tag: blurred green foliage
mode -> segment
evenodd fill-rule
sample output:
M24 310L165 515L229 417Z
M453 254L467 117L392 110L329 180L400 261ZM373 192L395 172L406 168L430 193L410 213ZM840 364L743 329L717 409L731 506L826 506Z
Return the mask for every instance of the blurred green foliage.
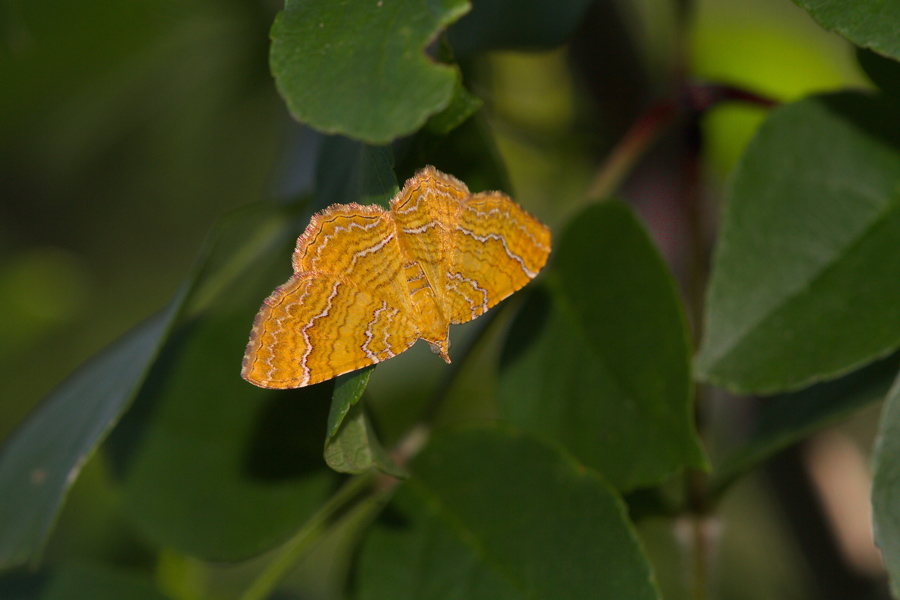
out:
M74 368L129 327L162 306L171 297L215 218L227 209L272 195L272 177L290 128L267 73L267 32L277 7L256 2L161 2L128 3L4 2L0 70L4 91L0 96L0 274L3 339L0 366L5 401L0 405L0 436L5 437L16 422Z

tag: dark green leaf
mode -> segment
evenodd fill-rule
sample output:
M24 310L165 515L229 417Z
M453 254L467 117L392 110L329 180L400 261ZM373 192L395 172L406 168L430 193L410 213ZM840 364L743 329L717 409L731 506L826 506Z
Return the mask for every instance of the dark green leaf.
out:
M444 135L456 128L478 111L482 105L482 100L468 92L460 81L457 86L451 103L441 112L431 117L426 125L428 129L436 134Z
M7 600L167 600L167 596L157 589L150 580L137 574L106 566L97 566L79 563L63 563L37 572L29 571L11 571L0 576L0 598Z
M813 433L843 420L850 415L873 402L883 399L900 368L900 355L895 354L834 381L818 384L801 391L758 399L757 425L749 441L724 460L714 471L711 487L718 493L724 491L729 485L785 448L808 437Z
M448 36L455 52L461 57L490 50L541 49L553 48L564 44L580 22L591 1L587 0L570 0L566 2L558 2L551 0L481 0L473 3L472 11L449 29Z
M394 164L393 152L389 146L376 147L366 146L362 159L360 169L361 193L355 201L360 204L377 204L385 208L390 208L390 201L399 191L397 180L393 170Z
M740 392L767 393L795 389L854 370L900 346L900 180L900 111L883 99L854 93L809 98L778 110L763 124L738 166L726 204L707 297L705 338L696 361L699 377Z
M880 0L873 2L849 2L845 0L794 0L796 4L806 9L816 21L826 29L842 35L857 45L896 59L900 59L900 40L897 35L900 25L900 3L889 0Z
M439 134L426 128L409 138L396 143L398 160L397 171L398 179L403 180L410 177L425 165L429 164L446 173L453 175L465 183L472 192L491 190L511 190L511 185L504 164L483 113L478 113L445 135Z
M389 201L399 190L393 171L393 154L389 146L374 147L340 136L331 136L324 139L318 156L316 172L316 205L321 209L333 204L378 204L384 208L389 208Z
M174 315L180 307L182 295L178 295L165 310L138 327L85 366L57 389L7 441L0 456L0 553L0 567L8 567L35 559L49 533L68 490L77 478L81 468L129 406L135 391L157 353Z
M168 596L160 592L150 581L132 575L106 568L74 565L61 567L53 575L39 597L43 600L167 600Z
M504 353L500 383L500 398L508 418L521 426L557 440L585 464L599 471L622 490L657 483L683 466L702 466L706 463L693 425L689 362L690 350L685 319L674 282L645 232L627 207L615 201L590 207L575 217L557 244L549 277L554 293L539 292L532 295L514 322Z
M336 479L321 463L321 442L332 385L311 386L294 392L261 390L239 377L240 361L254 315L264 297L285 278L298 221L269 206L234 213L220 224L213 249L186 303L185 314L155 364L131 411L111 438L110 449L124 480L123 509L146 535L158 543L192 555L218 559L238 559L262 552L293 534L329 492Z
M47 570L38 571L24 570L19 569L0 573L0 597L15 600L39 600L41 592L45 589L50 575Z
M354 474L362 473L374 467L385 473L398 477L405 477L405 472L391 458L375 435L372 424L362 405L354 404L349 407L349 411L335 434L326 440L324 455L327 464L335 471Z
M896 61L862 48L857 48L856 56L858 63L870 80L884 92L896 98L900 98L900 64Z
M361 473L373 467L392 475L399 477L405 476L404 472L390 457L377 438L370 420L363 407L358 404L365 389L374 366L353 373L341 376L337 380L329 414L324 455L326 463L335 471L347 473Z
M426 48L442 29L457 19L470 8L466 0L369 2L336 2L332 0L289 0L273 25L270 64L279 90L295 119L326 133L341 133L369 143L382 144L413 132L450 103L459 79L459 73L455 66L436 64L426 54Z
M624 504L610 487L579 464L529 437L500 430L468 430L433 440L411 465L413 478L404 483L387 512L365 541L359 563L358 584L360 600L467 599L542 599L627 598L631 600L658 598L651 570L625 512Z
M355 372L340 376L336 380L335 386L329 413L326 434L326 444L334 436L351 407L359 402L367 386L369 377L374 367L374 365Z
M482 106L482 101L477 97L471 94L464 86L460 79L454 90L453 98L447 107L439 113L431 117L428 121L425 129L440 135L445 135L467 120ZM455 63L454 53L447 40L446 36L442 36L438 42L436 50L438 61L445 63Z
M883 410L872 459L874 474L872 497L875 540L881 551L884 564L890 576L895 598L900 595L900 377L898 377L887 397Z

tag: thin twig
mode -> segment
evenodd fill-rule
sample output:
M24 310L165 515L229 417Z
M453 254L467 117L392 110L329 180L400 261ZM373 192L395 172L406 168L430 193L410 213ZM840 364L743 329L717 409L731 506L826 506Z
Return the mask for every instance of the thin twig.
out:
M274 591L284 578L311 549L321 537L323 533L353 506L358 506L362 500L372 498L375 485L381 476L375 470L351 478L312 516L298 532L279 549L278 555L273 558L240 597L239 600L264 600ZM389 497L389 490L382 488L376 493L384 498ZM380 508L380 503L375 503L373 510Z

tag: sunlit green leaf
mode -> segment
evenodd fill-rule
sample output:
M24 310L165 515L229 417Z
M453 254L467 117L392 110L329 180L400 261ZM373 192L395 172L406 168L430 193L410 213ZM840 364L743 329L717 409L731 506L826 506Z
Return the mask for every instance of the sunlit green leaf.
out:
M370 143L380 144L410 133L422 126L430 116L446 108L451 101L460 76L456 67L436 63L427 56L426 49L435 36L469 9L467 0L364 2L321 0L289 0L273 25L270 63L279 90L295 119L326 133L339 133Z
M702 378L740 392L768 393L798 388L846 373L900 346L900 181L900 113L894 103L856 92L805 99L776 111L760 129L737 168L724 211L707 300L705 338L695 362Z
M371 422L363 406L359 403L374 366L356 372L338 377L336 382L329 415L324 454L325 461L335 471L347 473L361 473L374 467L386 473L401 477L405 475L404 471L393 461L376 436Z
M897 36L897 32L900 28L900 4L889 0L870 2L855 2L843 0L794 0L796 4L806 9L814 19L826 29L840 34L859 46L871 49L886 56L900 59L900 41Z

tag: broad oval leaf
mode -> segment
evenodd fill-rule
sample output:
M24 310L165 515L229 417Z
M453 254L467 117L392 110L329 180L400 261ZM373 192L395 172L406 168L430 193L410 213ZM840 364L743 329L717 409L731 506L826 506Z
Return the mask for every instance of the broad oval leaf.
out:
M900 596L900 377L898 377L889 393L882 412L878 435L876 439L872 460L874 473L872 497L875 540L881 551L885 566L890 576L894 597Z
M806 9L815 20L827 30L836 32L859 46L870 49L884 55L900 60L900 38L896 35L900 27L900 3L891 1L869 2L849 2L845 0L794 0L796 4Z
M447 26L470 9L467 0L443 0L439 2L416 0L357 2L326 0L287 0L284 11L276 18L271 35L270 65L278 88L295 119L323 132L340 133L371 143L384 143L417 130L431 116L446 108L453 98L460 75L456 66L437 64L426 55L426 46Z
M651 569L619 497L607 484L575 461L523 434L501 430L473 429L435 438L411 464L412 478L404 483L379 523L369 533L363 544L357 575L359 600L435 600L457 598L496 600L520 600L604 598L654 599L659 597Z
M900 112L888 101L855 92L806 99L776 111L762 126L738 165L726 203L707 296L705 338L695 364L700 377L738 392L770 393L803 387L814 382L839 376L890 352L900 344L900 180Z
M576 216L557 244L548 279L554 283L551 295L540 291L531 296L516 318L501 361L500 397L506 416L518 425L556 440L587 465L596 469L621 490L658 483L683 466L705 467L705 459L692 421L693 409L689 369L690 349L685 316L673 281L653 244L629 208L617 201L592 206Z

